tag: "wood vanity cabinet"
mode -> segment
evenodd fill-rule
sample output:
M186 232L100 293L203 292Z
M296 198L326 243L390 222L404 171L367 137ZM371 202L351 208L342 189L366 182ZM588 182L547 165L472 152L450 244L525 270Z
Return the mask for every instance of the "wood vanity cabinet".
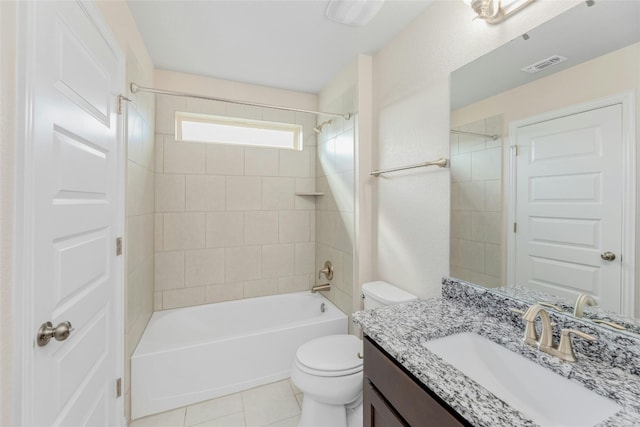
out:
M364 401L363 414L365 427L397 427L404 426L427 427L431 426L444 427L471 426L401 366L368 337L364 338L364 376L363 397Z

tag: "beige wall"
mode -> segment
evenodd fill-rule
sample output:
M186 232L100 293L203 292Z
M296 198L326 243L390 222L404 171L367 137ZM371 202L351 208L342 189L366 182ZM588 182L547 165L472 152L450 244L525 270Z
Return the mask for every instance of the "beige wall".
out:
M461 1L435 1L401 33L374 57L374 115L376 119L374 165L382 168L410 164L449 156L449 76L450 72L575 5L579 1L538 1L499 25L491 25L479 20L473 20L473 11ZM449 273L449 244L450 178L448 169L426 168L390 174L386 178L377 180L375 191L376 223L373 265L378 265L373 274L377 278L393 283L421 297L440 295L440 278Z
M316 157L315 116L310 114L182 97L159 95L157 99L156 118L156 166L155 309L160 310L310 289L314 282L315 264L315 197L295 196L296 192L315 192ZM304 129L304 146L302 151L195 143L175 142L175 111L181 111L291 123L302 124ZM160 71L159 86L166 89L280 105L308 108L315 103L315 96L183 74Z

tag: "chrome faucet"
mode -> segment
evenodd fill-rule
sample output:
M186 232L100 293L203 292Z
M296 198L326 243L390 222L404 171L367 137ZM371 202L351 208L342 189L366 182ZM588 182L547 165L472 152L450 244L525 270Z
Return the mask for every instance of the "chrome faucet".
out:
M524 313L523 318L526 322L524 341L528 344L537 348L546 353L557 357L564 361L575 362L576 358L573 348L570 336L574 335L593 342L596 338L591 335L572 329L563 329L561 332L560 341L557 347L553 345L553 325L550 320L548 312L539 304L534 304ZM535 324L535 320L539 315L542 325L540 336L538 336Z
M574 309L574 316L579 318L583 317L584 305L591 306L597 305L597 302L593 296L588 294L581 293L577 298L576 303Z
M320 285L316 285L311 288L311 292L314 293L318 292L319 291L329 291L331 288L330 282L325 284Z

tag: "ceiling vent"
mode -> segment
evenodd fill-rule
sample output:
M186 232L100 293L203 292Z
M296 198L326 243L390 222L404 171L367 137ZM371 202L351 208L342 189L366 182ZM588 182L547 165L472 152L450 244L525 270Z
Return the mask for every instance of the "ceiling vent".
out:
M547 68L551 67L567 60L568 59L564 57L559 55L553 55L553 56L537 62L533 64L521 69L522 71L533 74L541 71Z

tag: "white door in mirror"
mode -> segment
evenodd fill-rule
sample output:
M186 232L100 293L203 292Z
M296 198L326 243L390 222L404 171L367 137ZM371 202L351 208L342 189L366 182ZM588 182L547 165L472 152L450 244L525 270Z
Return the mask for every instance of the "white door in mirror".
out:
M617 104L549 120L517 128L516 138L518 149L515 172L517 201L515 215L517 226L515 238L514 273L516 284L574 300L581 293L592 294L598 298L603 309L621 312L622 279L620 257L605 259L601 255L607 252L620 255L622 246L622 164L622 106Z

